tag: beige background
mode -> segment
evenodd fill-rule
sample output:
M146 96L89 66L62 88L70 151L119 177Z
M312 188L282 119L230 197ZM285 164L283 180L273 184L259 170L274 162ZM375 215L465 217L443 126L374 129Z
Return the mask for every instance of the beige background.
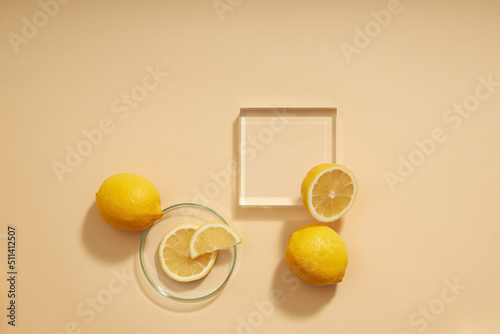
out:
M1 333L194 333L304 333L498 333L498 322L500 229L497 203L500 193L499 166L500 83L499 1L324 1L203 0L195 1L4 1L0 1L1 209ZM235 148L239 107L309 106L338 108L337 159L355 172L360 186L356 204L343 220L332 224L347 244L350 261L344 281L335 287L317 288L298 283L288 272L282 256L289 233L314 220L303 209L247 210L236 208L236 173L230 181L210 188L214 173L223 171L237 159ZM142 286L136 259L141 234L116 231L98 219L93 197L104 178L126 170L149 178L160 190L164 206L187 201L205 201L231 221L244 238L234 275L220 297L195 309L182 309L156 302ZM17 327L7 326L6 237L8 224L17 226ZM78 149L87 155L78 159L66 161L68 150ZM95 145L86 147L84 131L94 134ZM67 167L59 179L53 166L58 163ZM134 92L130 107L120 100ZM155 82L148 75L148 70L160 72ZM91 308L92 299L106 303ZM100 138L92 128L107 131Z

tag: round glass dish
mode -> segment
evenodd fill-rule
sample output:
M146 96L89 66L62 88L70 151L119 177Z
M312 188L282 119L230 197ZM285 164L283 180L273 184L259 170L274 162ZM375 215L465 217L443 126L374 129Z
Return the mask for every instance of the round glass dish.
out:
M222 216L210 208L202 205L191 203L184 203L171 206L163 210L163 216L143 232L140 244L139 253L140 263L142 271L147 282L154 290L162 296L173 301L190 302L202 301L217 295L224 287L232 274L235 266L237 254L236 245L227 250L220 251L215 264L210 273L205 277L199 280L191 282L178 282L170 278L162 269L159 259L158 248L161 240L168 231L175 226L182 223L195 223L200 225L209 222L221 222L229 225Z

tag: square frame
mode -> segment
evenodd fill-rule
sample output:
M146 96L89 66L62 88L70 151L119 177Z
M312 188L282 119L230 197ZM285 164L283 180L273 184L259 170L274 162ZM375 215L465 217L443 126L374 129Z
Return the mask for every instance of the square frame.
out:
M319 108L315 107L307 108L240 108L240 114L239 165L240 169L239 178L239 206L301 206L300 185L307 172L315 165L327 162L335 162L336 156L336 108Z

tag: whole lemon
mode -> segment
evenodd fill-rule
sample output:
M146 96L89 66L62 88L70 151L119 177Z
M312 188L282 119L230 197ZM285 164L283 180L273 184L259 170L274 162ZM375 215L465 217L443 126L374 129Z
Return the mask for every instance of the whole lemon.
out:
M338 234L331 228L322 224L317 223L307 225L296 231L290 237L286 249L285 259L289 267L294 274L303 281L315 286L321 286L341 282L344 276L348 261L348 256L346 246Z
M127 173L120 173L112 176L106 179L101 186L96 195L96 202L98 211L103 220L112 226L123 230L132 231L140 231L150 226L158 219L162 216L161 201L159 193L155 186L145 178L135 174Z

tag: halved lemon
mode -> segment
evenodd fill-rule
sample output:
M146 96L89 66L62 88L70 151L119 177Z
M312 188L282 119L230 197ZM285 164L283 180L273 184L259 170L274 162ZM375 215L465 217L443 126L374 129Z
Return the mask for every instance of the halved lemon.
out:
M302 199L305 206L315 219L321 222L332 222L342 217L353 205L357 192L357 182L353 173L344 166L332 163L325 163L313 167L307 174L302 183L301 190Z
M202 255L194 259L189 255L189 243L194 233L200 226L193 223L184 223L176 226L166 233L162 239L159 246L159 257L162 268L167 275L173 279L180 282L188 282L197 280L206 276L212 269L219 253L216 251Z
M228 248L234 245L241 243L242 241L241 237L229 226L223 223L216 222L212 223L205 223L198 228L193 235L189 244L189 252L192 258L195 259L208 253Z

